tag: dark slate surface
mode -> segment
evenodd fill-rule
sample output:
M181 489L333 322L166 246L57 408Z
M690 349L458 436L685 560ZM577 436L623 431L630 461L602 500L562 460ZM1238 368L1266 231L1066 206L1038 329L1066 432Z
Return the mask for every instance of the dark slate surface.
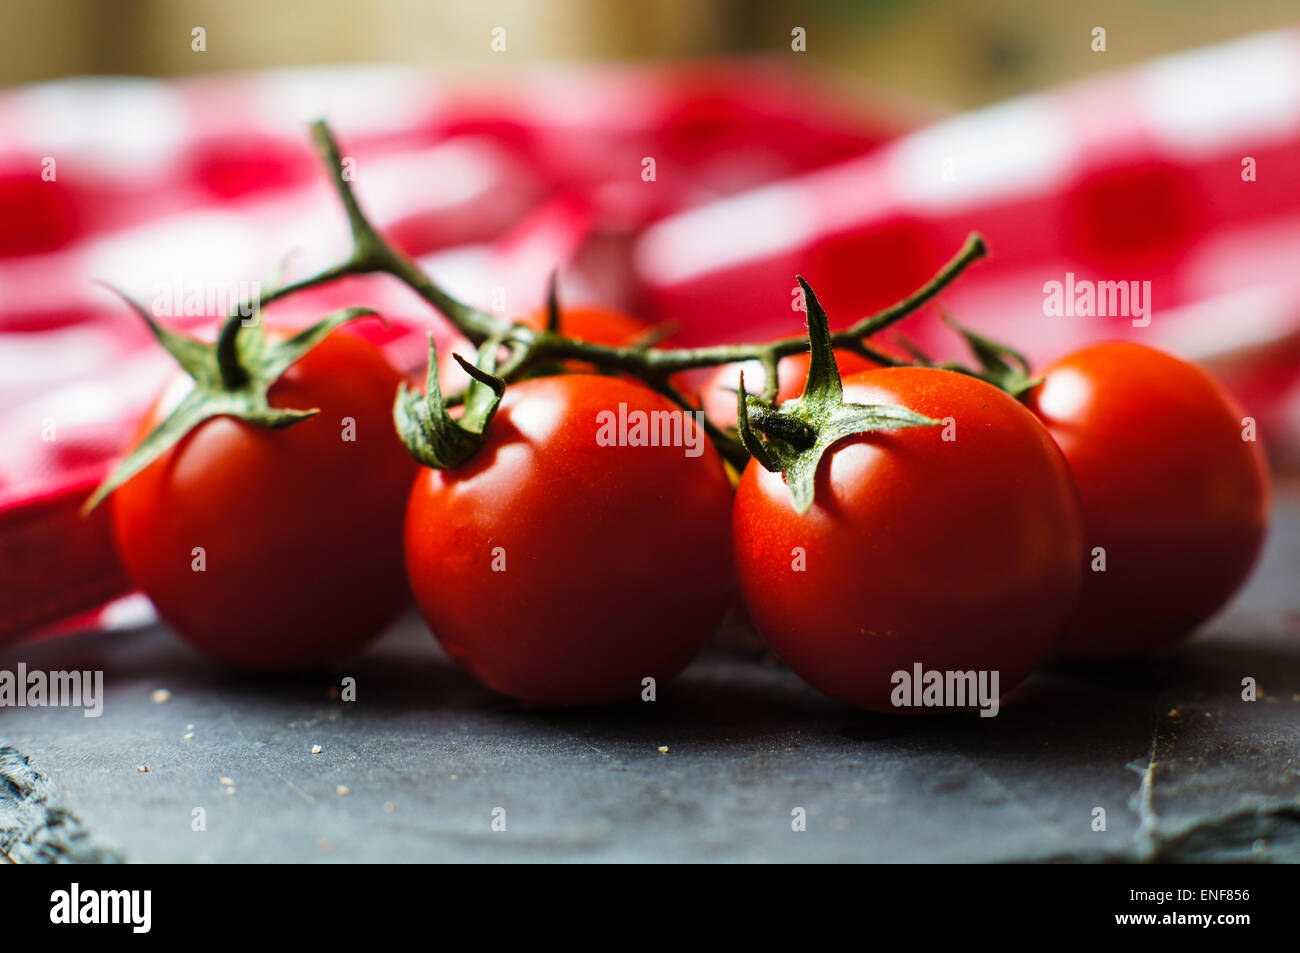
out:
M711 649L652 703L633 703L601 711L529 712L493 696L451 666L415 617L405 620L366 657L332 672L287 678L253 677L214 667L156 627L111 637L73 637L6 652L5 666L104 669L108 702L97 721L65 708L0 710L0 854L21 860L84 859L143 861L703 861L1300 860L1300 508L1281 508L1264 562L1232 610L1195 641L1163 659L1117 665L1061 665L1039 673L1008 699L998 717L891 718L861 714L822 698L777 664L723 648ZM357 678L358 701L347 704L330 694L344 674ZM1260 701L1241 701L1241 678L1258 679ZM1094 807L1106 808L1107 831L1091 830ZM807 831L791 831L796 806L807 812ZM195 807L206 812L206 831L191 830ZM491 829L497 807L506 811L506 831Z

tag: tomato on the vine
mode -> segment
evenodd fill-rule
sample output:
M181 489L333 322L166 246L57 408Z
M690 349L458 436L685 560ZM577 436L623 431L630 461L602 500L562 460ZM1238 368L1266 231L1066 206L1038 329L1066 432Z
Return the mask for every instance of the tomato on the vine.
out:
M1083 657L1122 656L1162 649L1182 640L1223 605L1248 574L1260 551L1268 519L1267 463L1251 423L1230 396L1204 371L1175 357L1135 343L1113 341L1072 353L1044 370L1043 383L1027 395L1027 402L1054 436L1071 468L1084 508L1088 559L1078 611L1061 645L1065 654Z
M267 394L273 408L321 409L318 415L281 429L266 429L226 415L207 419L112 493L111 502L116 544L130 579L150 597L162 618L184 639L212 656L235 664L266 669L306 668L352 655L381 632L409 599L403 572L401 538L404 504L416 467L392 430L391 407L401 377L375 346L354 335L333 332L280 375ZM178 375L141 423L142 438L164 420L195 384L189 376Z
M510 385L476 454L454 469L422 469L410 494L405 533L407 569L419 609L451 658L494 691L540 706L593 704L639 697L651 678L661 682L684 668L721 621L732 576L727 531L732 497L721 459L693 418L647 387L619 378L593 375L560 375ZM644 418L659 435L658 445L644 445L633 429ZM680 435L679 442L664 438L664 425Z
M899 711L892 698L899 671L997 672L1000 691L1009 691L1050 654L1073 609L1082 571L1083 527L1081 508L1065 461L1046 430L1022 404L987 383L962 374L927 368L888 368L863 372L844 379L843 398L857 404L902 406L942 425L853 434L832 445L816 468L811 508L800 515L783 476L751 461L742 476L735 501L733 535L738 576L745 603L761 635L796 673L829 695L858 706L883 712Z

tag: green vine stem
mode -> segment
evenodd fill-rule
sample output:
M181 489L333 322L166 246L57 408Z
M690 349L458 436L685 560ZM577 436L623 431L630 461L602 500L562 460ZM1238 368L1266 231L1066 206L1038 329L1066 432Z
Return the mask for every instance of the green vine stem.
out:
M554 313L557 309L553 286L548 301L552 318L542 331L467 305L445 292L408 257L381 236L363 212L347 176L338 145L324 120L315 122L311 130L349 222L354 243L348 258L311 276L275 288L250 305L263 307L296 293L354 275L386 273L402 281L448 320L477 347L489 340L499 340L506 353L495 374L507 383L542 363L577 359L602 371L632 375L686 409L693 405L670 381L680 371L731 363L759 361L767 373L762 399L769 404L775 400L778 379L776 369L780 358L808 351L808 337L798 334L774 341L693 348L656 347L648 341L621 347L593 344L568 337L556 331ZM933 300L970 265L986 255L986 247L980 235L972 232L958 253L921 287L897 303L831 335L833 347L848 350L886 367L904 363L872 347L868 340ZM730 459L739 460L743 452L737 439L707 423L709 435ZM445 396L448 407L465 401L465 392Z
M690 369L757 360L767 373L763 393L742 401L741 433L726 432L704 418L705 432L728 460L741 467L748 460L748 445L760 446L748 420L794 452L808 450L814 438L796 410L808 401L795 402L791 414L775 413L779 359L809 350L809 339L802 335L760 343L691 348L658 347L660 337L652 334L628 346L616 347L585 342L560 334L560 310L554 273L548 291L546 325L540 330L470 306L447 294L408 257L381 236L363 212L350 183L337 143L324 121L316 121L311 131L351 227L352 247L346 259L305 278L276 286L232 311L211 346L161 327L140 305L130 302L159 340L196 383L192 392L108 477L85 504L86 513L206 419L231 415L262 427L289 427L317 411L272 409L268 401L269 388L284 370L340 325L375 312L358 307L338 312L284 341L267 341L259 319L248 327L239 315L258 314L275 301L349 276L383 273L396 277L452 322L479 350L474 366L455 355L474 381L465 391L444 397L437 391L433 368L424 397L400 393L394 412L398 431L419 445L419 455L431 465L452 464L467 457L480 440L507 384L537 366L574 360L607 372L632 375L685 410L696 409L671 381L674 375ZM868 340L931 301L970 265L987 254L982 237L972 232L959 252L925 284L896 304L839 332L820 331L820 343L852 351L884 367L903 363L871 346ZM964 331L983 363L985 372L1019 387L1024 382L1006 362L1025 363L1014 353ZM807 283L800 279L808 311L816 308L822 325L825 319ZM459 403L467 406L459 421L447 409ZM891 423L873 418L872 427Z

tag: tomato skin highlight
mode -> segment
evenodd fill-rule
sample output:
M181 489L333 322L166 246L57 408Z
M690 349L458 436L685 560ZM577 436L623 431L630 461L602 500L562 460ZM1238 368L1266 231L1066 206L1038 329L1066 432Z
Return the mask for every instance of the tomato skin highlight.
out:
M998 671L1001 692L1010 691L1050 654L1073 609L1080 584L1083 533L1081 509L1064 458L1034 416L1007 394L970 376L924 368L873 369L844 379L845 400L900 405L938 420L955 420L955 440L943 440L944 427L912 428L856 435L833 446L819 465L812 509L799 516L782 476L749 462L734 500L733 541L741 592L758 630L787 665L816 688L849 704L880 712L915 712L891 705L892 675L920 663L929 671ZM804 569L796 568L801 549Z
M131 580L151 598L163 619L187 642L218 659L241 666L272 670L308 668L349 657L382 632L409 600L403 570L401 535L405 500L417 467L392 430L391 406L401 377L375 346L351 334L334 332L292 366L269 390L274 407L321 410L317 416L283 429L267 430L226 416L208 420L112 494L110 499L116 544ZM141 437L154 428L188 389L189 378L180 377L166 390L141 425ZM345 417L355 420L355 441L343 440ZM205 572L194 571L195 547L202 547Z
M451 657L490 689L525 702L545 706L596 704L638 697L646 676L662 682L685 667L720 622L730 590L730 489L720 457L701 432L702 454L690 458L683 447L600 446L597 417L602 411L675 410L671 402L640 385L613 376L563 375L511 384L477 454L461 467L450 471L421 470L411 491L406 523L406 563L416 601L431 629Z
M1198 367L1155 349L1128 342L1111 342L1076 351L1044 370L1044 382L1027 396L1027 402L1052 433L1071 467L1085 509L1086 549L1105 549L1105 572L1086 569L1079 609L1061 644L1063 654L1094 659L1154 652L1175 645L1223 606L1248 575L1260 552L1267 527L1269 494L1267 461L1259 442L1243 440L1243 411L1219 384Z

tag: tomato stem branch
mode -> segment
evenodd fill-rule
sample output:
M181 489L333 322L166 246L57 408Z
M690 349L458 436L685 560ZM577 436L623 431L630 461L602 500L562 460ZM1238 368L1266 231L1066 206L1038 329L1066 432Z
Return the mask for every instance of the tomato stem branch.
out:
M685 408L691 406L671 382L672 375L685 370L746 361L760 361L766 374L761 400L769 405L775 402L778 390L777 365L781 358L809 350L806 335L795 335L775 341L692 348L648 347L643 343L619 347L584 342L558 333L553 312L544 329L539 330L472 307L452 297L422 271L416 263L382 237L367 218L358 201L338 146L324 121L316 121L312 128L314 139L348 219L354 244L348 259L298 281L283 285L261 296L259 308L308 289L354 275L384 273L396 277L452 322L476 347L497 338L509 352L496 374L508 382L540 364L570 360L582 361L602 371L630 374ZM897 303L831 335L832 346L851 351L885 367L905 363L874 348L867 339L897 323L935 298L970 265L987 254L981 236L971 233L958 253L921 287ZM710 436L739 446L739 442L711 426ZM461 402L464 395L447 395L448 405ZM554 282L548 300L554 313Z
M607 369L621 370L642 376L666 375L689 369L750 360L762 361L767 372L764 398L774 398L777 376L772 370L780 358L808 351L807 336L797 335L767 343L724 345L696 348L657 348L653 349L623 348L587 343L549 332L539 332L523 326L515 326L530 335L534 355L551 359L580 359ZM866 339L894 325L932 300L972 263L985 256L987 251L981 236L972 232L958 253L929 281L906 298L888 308L860 320L848 328L831 334L832 346L852 351L883 366L895 366L904 363L869 346Z
M223 388L232 391L241 389L249 380L249 374L240 359L238 344L238 337L243 323L238 311L228 317L219 332L215 349L216 363Z

